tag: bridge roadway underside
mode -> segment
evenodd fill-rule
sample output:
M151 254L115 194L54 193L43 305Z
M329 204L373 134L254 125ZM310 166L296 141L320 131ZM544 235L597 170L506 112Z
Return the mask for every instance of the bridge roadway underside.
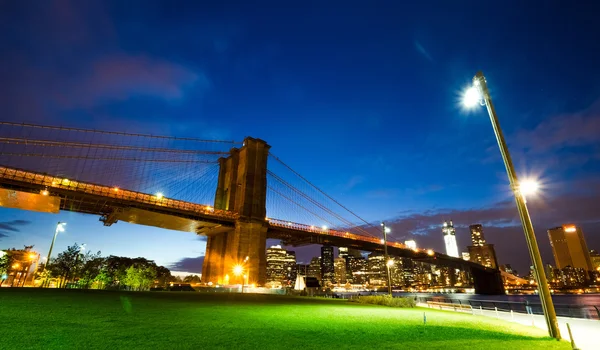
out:
M405 258L409 258L415 261L469 271L473 278L475 294L498 295L505 294L502 278L499 270L488 268L472 262L438 253L432 256L423 251L415 252L414 250L388 246L388 254L399 257ZM336 236L323 234L316 232L309 232L278 227L269 227L267 234L267 238L281 240L283 245L298 246L313 244L328 245L353 248L364 251L377 252L383 253L384 249L383 245L371 242Z
M191 232L203 235L213 235L233 230L235 226L235 220L231 219L211 216L183 210L164 207L156 205L86 193L58 188L50 188L52 194L47 196L39 194L45 187L35 184L11 181L2 178L0 206L52 213L57 213L62 210L88 214L99 215L105 226L109 226L119 221L187 232ZM10 201L11 197L20 199Z

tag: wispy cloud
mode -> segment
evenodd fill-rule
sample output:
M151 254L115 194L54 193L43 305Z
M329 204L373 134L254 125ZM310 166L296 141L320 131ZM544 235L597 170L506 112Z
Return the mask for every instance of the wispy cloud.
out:
M433 62L433 58L432 57L429 53L421 44L418 40L415 40L414 43L416 50L421 54L427 59L431 62Z
M10 221L0 222L0 238L4 237L8 237L10 233L16 233L21 232L21 228L30 224L31 224L31 221L25 220L14 220Z
M202 273L202 267L204 260L205 256L198 256L200 257L188 258L184 258L176 262L175 262L168 266L169 270L177 271L195 273Z

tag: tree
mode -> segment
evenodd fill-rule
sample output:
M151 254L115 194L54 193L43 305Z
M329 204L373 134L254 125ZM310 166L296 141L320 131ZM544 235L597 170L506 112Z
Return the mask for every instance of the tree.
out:
M183 280L184 283L200 283L201 281L200 277L196 275L187 275Z
M5 254L0 257L0 286L3 286L2 285L7 278L7 275L10 268L12 264L12 260L11 255L7 254Z
M95 254L88 252L81 258L82 264L80 271L78 271L78 274L80 286L87 289L100 273L105 261L105 258L101 257L101 252L99 251Z
M153 283L156 276L156 272L154 267L148 266L136 267L132 265L126 271L126 276L123 282L129 287L134 290L145 290L151 287Z
M51 264L49 264L49 269L52 276L57 278L60 280L59 285L61 288L66 286L66 282L71 278L78 268L82 263L79 258L80 252L80 246L75 243L74 245L70 246L64 251L60 253L57 258L51 261Z

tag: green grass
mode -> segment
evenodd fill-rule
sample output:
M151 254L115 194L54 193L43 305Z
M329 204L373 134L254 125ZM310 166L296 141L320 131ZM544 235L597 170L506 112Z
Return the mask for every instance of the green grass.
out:
M471 315L417 308L403 309L372 305L364 305L338 300L284 297L286 296L162 292L134 293L99 291L25 289L21 288L0 288L0 349L264 349L487 349L570 349L569 344L545 337L545 332L534 328ZM423 312L427 313L427 325L423 325Z

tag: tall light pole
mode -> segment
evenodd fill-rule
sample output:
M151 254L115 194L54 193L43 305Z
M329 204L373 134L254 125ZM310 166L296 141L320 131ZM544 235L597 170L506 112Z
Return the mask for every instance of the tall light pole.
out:
M468 107L474 106L479 103L486 106L503 160L505 165L511 188L514 194L518 210L525 235L527 244L534 268L534 274L538 283L539 293L544 313L550 336L560 340L561 338L555 311L537 242L529 213L526 204L525 192L526 188L519 183L496 113L488 89L485 77L480 70L473 78L473 86L466 91L463 102Z
M51 244L47 258L45 266L46 273L47 275L47 269L49 265L51 259L51 255L56 238L59 232L63 232L64 231L64 227L68 223L64 222L60 222L60 220L57 224L53 238ZM46 281L47 282L48 281L48 277L47 276Z
M390 232L390 229L386 227L384 222L381 223L381 224L383 236L385 267L386 266L387 281L388 287L388 293L391 297L392 295L391 277L390 270L390 262L388 254L387 243L387 233Z

